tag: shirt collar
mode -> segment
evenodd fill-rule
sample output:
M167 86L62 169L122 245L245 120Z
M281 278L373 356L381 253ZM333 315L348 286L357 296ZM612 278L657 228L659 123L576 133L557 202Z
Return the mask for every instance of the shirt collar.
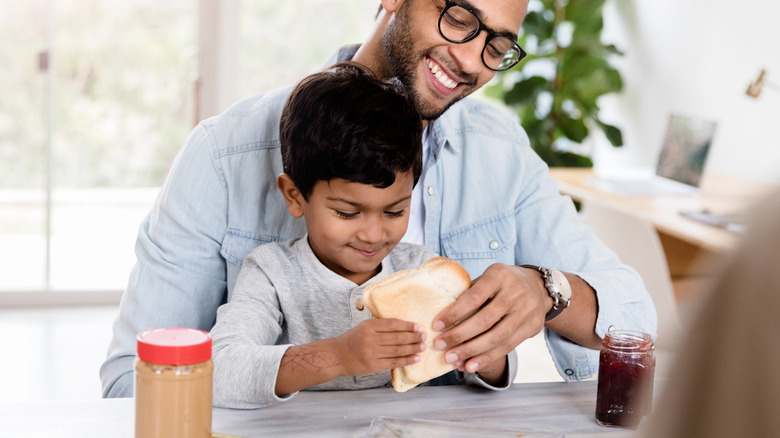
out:
M337 63L341 62L350 61L354 56L361 45L359 44L343 45L327 59L321 68L325 69Z

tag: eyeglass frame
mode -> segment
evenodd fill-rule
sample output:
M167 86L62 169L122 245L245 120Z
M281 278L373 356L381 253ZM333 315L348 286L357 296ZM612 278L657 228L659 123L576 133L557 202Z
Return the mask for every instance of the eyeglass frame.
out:
M485 25L473 11L454 1L450 0L445 0L445 5L441 12L437 23L437 27L441 36L450 43L461 44L469 42L479 36L484 29L488 34L481 52L481 59L486 68L496 72L509 70L518 64L527 54L517 42L512 38L503 33L497 32ZM471 35L460 41L453 40L447 37L442 30L441 23L445 13L450 9L455 6L459 7L467 11L476 19L479 26ZM517 50L519 55L516 61L505 68L497 69L490 67L484 59L484 53L489 42L493 39L499 37L507 38L514 45Z

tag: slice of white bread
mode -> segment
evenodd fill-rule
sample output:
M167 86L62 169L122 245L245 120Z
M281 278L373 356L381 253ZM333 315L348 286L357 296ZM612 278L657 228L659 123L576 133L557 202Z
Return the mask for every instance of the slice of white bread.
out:
M436 350L433 345L434 340L441 332L433 330L433 320L444 308L452 303L471 286L471 280L467 271L458 262L442 257L436 257L425 262L415 269L399 271L376 283L367 286L363 293L363 301L375 318L394 318L417 323L421 331L426 333L426 349L420 354L420 361L414 364L391 370L393 388L399 392L403 392L455 369L454 365L445 362L443 351Z

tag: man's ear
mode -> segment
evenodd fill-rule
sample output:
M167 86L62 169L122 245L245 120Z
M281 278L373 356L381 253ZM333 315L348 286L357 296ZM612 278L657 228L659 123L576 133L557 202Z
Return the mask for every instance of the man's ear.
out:
M381 2L386 12L394 13L397 12L399 8L404 1L405 0L381 0Z
M289 175L284 172L277 177L277 187L283 196L285 200L289 213L296 218L301 218L304 214L303 205L306 201Z

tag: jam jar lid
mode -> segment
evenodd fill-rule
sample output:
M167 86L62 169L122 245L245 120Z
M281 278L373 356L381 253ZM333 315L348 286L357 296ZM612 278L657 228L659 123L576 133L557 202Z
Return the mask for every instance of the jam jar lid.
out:
M137 353L140 360L150 363L166 365L186 365L200 363L211 359L212 349L212 338L206 331L188 328L159 328L144 331L137 335Z

